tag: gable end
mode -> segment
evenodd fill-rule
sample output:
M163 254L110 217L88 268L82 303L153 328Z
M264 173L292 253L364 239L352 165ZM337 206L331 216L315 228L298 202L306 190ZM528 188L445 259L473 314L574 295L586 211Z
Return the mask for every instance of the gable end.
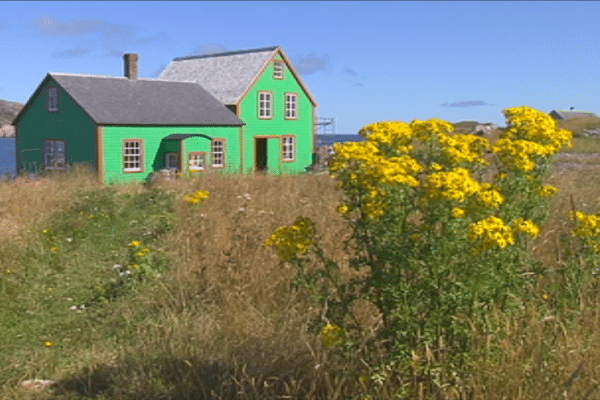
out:
M47 89L52 88L57 88L57 93L60 93L61 92L69 96L70 100L80 108L90 120L96 122L88 112L69 94L67 90L63 87L48 73L30 97L17 116L12 121L11 125L16 126L27 112L30 108L34 101L44 95L45 110L52 113L56 111L49 110L48 104ZM61 96L57 94L57 112L61 110Z

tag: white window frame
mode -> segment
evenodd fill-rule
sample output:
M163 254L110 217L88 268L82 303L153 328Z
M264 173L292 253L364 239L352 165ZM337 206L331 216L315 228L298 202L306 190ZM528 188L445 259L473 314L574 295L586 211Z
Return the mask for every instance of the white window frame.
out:
M259 91L258 94L258 115L259 119L272 119L272 92L268 91Z
M298 97L297 93L285 93L284 95L285 99L284 103L285 107L284 113L285 119L298 119Z
M212 168L225 168L225 138L214 138L211 142L211 162Z
M66 165L65 148L65 141L61 139L48 139L44 141L43 146L43 150L44 170L65 170Z
M273 70L273 79L283 79L284 69L284 63L281 61L274 61Z
M48 112L57 112L58 110L58 88L56 87L48 87L47 98L47 108Z
M205 170L206 162L206 152L190 152L188 155L188 166L189 170L197 171L201 171ZM201 163L198 161L201 160Z
M291 135L281 136L281 162L293 162L295 159L295 137Z
M168 152L164 154L164 158L165 156L164 163L166 169L174 170L178 170L179 168L179 157L177 152ZM172 164L173 158L174 157L175 162L173 166Z
M138 173L143 171L143 139L123 139L123 148L122 152L123 156L122 160L123 162L123 172L128 173ZM135 143L137 145L132 145Z

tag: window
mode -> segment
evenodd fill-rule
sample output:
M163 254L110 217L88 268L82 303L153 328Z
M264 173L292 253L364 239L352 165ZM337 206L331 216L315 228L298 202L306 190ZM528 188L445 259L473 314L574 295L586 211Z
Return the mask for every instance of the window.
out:
M212 168L224 168L225 144L225 139L213 139L211 144L212 162Z
M189 170L197 171L201 171L205 169L205 160L206 162L205 152L190 152L189 155Z
M272 114L271 110L272 104L272 96L271 92L259 92L259 118L267 119L271 118Z
M47 99L47 110L50 112L56 112L58 111L58 107L57 88L55 87L50 87L48 88Z
M294 137L292 136L283 136L282 138L281 151L282 161L287 162L295 161L294 160L294 156L295 148Z
M178 154L174 152L168 152L170 153L165 153L165 168L168 169L172 170L176 170L180 167L179 166Z
M296 119L298 118L297 113L297 98L298 98L297 94L293 93L286 93L285 96L285 112L284 114L286 119Z
M273 78L276 79L283 79L283 62L279 61L275 61L274 63L273 72Z
M64 140L44 140L43 152L44 168L46 170L65 170L65 144Z
M143 144L141 139L128 139L123 141L123 168L124 172L142 172L142 157L143 153L142 144Z

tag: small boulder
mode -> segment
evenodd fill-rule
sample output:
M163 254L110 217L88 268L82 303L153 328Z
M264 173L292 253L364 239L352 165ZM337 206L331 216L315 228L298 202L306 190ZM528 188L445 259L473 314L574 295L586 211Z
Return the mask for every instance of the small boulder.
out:
M26 380L22 382L21 381L21 386L26 389L29 390L33 390L38 391L47 389L51 387L56 384L56 381L50 380L36 379L32 379L34 380Z
M479 136L489 136L494 130L494 126L492 125L483 125L479 124L481 125L476 125L472 132L470 133Z

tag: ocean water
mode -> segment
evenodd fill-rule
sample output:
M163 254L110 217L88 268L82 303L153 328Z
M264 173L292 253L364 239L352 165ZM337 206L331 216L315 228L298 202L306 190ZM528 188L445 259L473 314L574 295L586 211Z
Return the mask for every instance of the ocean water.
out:
M0 176L11 175L16 175L15 145L15 138L0 138Z

